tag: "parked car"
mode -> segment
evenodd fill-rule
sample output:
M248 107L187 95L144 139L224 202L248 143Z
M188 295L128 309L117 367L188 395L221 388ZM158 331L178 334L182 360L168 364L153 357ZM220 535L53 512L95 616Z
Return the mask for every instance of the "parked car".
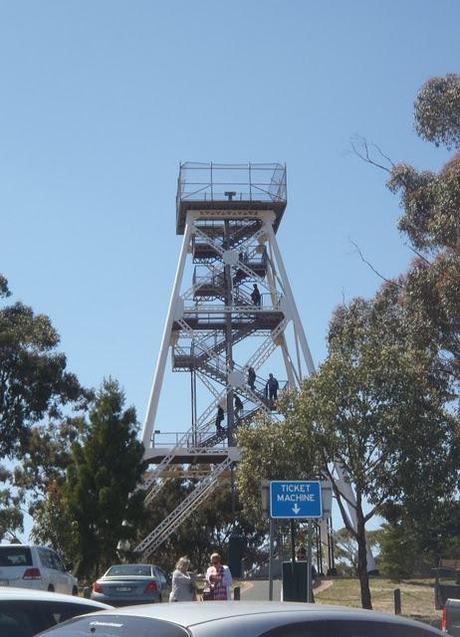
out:
M442 612L442 630L446 632L453 637L460 637L460 599L452 599L448 598Z
M103 576L92 585L91 599L107 603L116 606L167 601L171 590L170 578L160 567L149 564L117 564L110 567Z
M12 586L44 590L77 595L78 591L78 580L68 572L58 554L51 548L42 546L19 544L10 544L8 545L0 545L0 586Z
M30 590L24 588L6 587L0 587L0 637L31 637L44 630L70 618L100 609L111 609L109 605L61 594L44 591Z
M443 633L424 624L399 617L363 610L302 603L272 602L189 602L128 607L73 619L44 633L43 637L105 637L233 637L241 635L248 637L441 637Z

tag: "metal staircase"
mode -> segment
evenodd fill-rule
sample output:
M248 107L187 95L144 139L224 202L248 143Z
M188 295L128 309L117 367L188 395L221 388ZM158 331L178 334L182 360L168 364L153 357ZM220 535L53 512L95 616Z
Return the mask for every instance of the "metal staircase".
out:
M215 487L219 477L225 470L229 468L234 461L229 454L225 460L215 467L206 477L202 479L191 493L181 502L179 506L166 517L135 549L135 552L141 553L145 558L149 557L178 527L186 518L190 516L205 499L211 494Z

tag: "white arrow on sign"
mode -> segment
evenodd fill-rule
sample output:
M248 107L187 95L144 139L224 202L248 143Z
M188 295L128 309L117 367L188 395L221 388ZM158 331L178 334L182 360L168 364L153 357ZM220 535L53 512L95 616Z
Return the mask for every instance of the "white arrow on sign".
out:
M297 515L299 513L300 509L300 508L297 504L297 502L294 507L292 507L293 512Z

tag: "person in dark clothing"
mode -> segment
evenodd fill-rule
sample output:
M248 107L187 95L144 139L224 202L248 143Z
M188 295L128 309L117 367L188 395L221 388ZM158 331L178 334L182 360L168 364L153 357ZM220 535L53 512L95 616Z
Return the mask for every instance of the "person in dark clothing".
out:
M217 409L216 419L215 423L216 425L216 430L218 434L223 433L224 429L225 428L221 425L224 419L224 411L221 405L219 405Z
M252 391L255 391L255 386L256 374L254 369L251 365L248 369L247 374L247 381L248 385Z
M296 556L298 561L303 561L307 559L307 554L305 546L301 545L297 550Z
M260 307L261 303L261 295L259 290L257 284L253 284L253 288L254 288L251 294L251 299L253 303L253 305Z
M270 372L269 378L266 384L265 390L265 394L268 399L272 402L277 401L277 392L279 388L279 384L276 378Z
M237 419L239 419L242 411L243 409L243 404L241 400L238 395L235 394L234 399L234 412Z

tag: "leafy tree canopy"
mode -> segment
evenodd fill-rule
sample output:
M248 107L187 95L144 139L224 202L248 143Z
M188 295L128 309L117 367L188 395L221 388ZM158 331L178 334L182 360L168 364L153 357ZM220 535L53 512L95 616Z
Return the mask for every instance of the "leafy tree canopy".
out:
M460 75L454 74L449 74L443 77L434 77L427 81L422 87L415 102L415 114L416 130L421 137L438 145L443 144L450 148L460 148Z
M35 314L32 309L19 301L9 305L5 303L0 309L0 459L8 459L10 463L3 465L0 480L5 486L0 495L2 510L0 518L0 536L22 529L22 509L28 488L37 484L34 480L45 466L50 467L53 461L53 451L47 444L47 440L43 433L54 429L55 452L59 454L62 447L59 433L62 422L69 418L69 413L86 408L91 393L82 388L75 375L67 371L67 364L65 355L57 351L59 336L48 317L41 314ZM0 296L4 301L11 295L6 278L0 274Z
M146 467L143 461L143 446L137 439L137 422L134 408L124 409L125 397L117 382L111 379L104 381L90 412L88 428L80 440L73 443L72 458L67 470L65 482L58 481L52 485L45 503L38 512L35 536L54 541L59 537L64 553L75 563L78 576L89 577L100 574L109 564L118 559L117 546L120 540L130 540L136 535L136 529L142 522L144 514L143 493L136 490Z
M32 425L38 423L47 416L58 417L65 405L83 404L88 396L80 385L75 375L66 370L66 356L56 351L60 339L48 316L34 313L32 309L18 301L11 305L6 305L0 309L0 457L13 457L27 445ZM6 280L2 278L0 285L4 297L8 291Z
M238 490L246 515L257 523L264 524L261 514L261 485L263 480L304 479L313 479L321 473L322 459L314 443L312 433L303 424L304 415L300 406L297 402L295 394L290 394L279 407L285 416L285 420L279 423L275 423L262 419L249 426L240 426L237 433L237 441L242 450L242 456L237 468L237 480Z

